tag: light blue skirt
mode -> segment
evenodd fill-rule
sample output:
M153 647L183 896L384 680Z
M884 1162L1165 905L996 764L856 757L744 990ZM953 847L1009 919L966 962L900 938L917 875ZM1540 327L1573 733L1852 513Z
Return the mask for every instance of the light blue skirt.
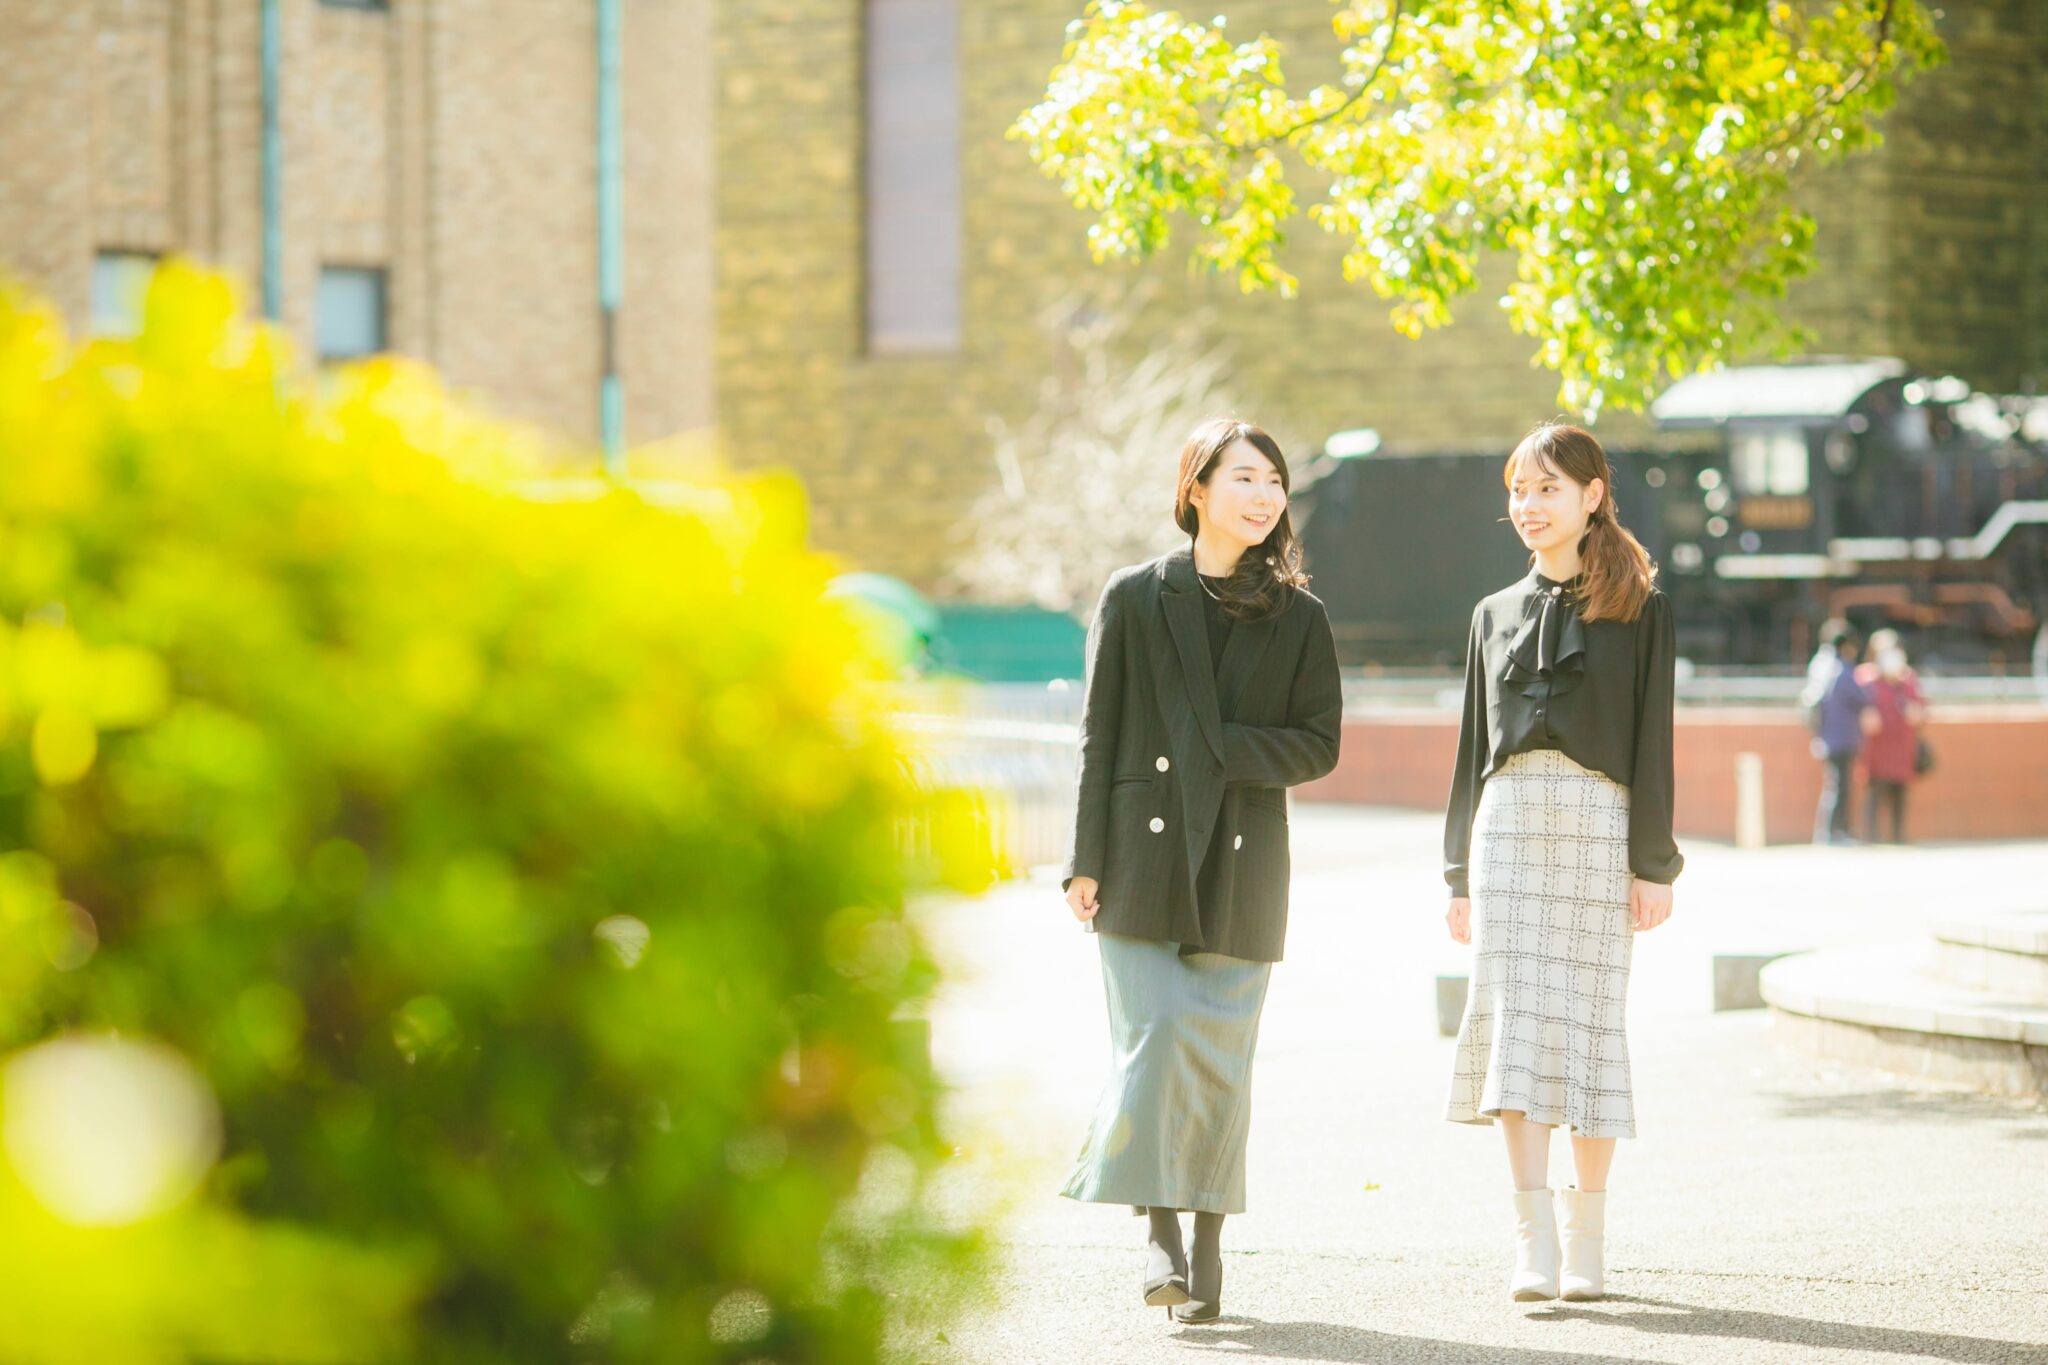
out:
M1182 956L1176 944L1098 933L1113 1049L1112 1070L1064 1195L1076 1200L1232 1214L1246 1209L1245 1161L1253 1054L1272 964L1207 953Z

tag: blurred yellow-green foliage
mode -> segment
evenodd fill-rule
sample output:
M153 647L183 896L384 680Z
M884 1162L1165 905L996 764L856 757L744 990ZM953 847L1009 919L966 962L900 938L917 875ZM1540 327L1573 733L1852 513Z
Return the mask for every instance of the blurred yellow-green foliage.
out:
M694 510L656 509L626 490L578 499L536 498L531 443L451 402L423 370L381 361L317 380L294 368L277 333L245 323L224 280L174 263L157 273L137 338L68 343L50 312L19 291L0 291L0 1055L0 1360L865 1361L874 1358L892 1287L957 1285L971 1269L973 1237L930 1213L935 1087L901 1018L935 976L903 905L921 879L975 880L985 869L959 839L935 838L866 686L884 671L854 619L820 595L833 566L805 547L800 494L776 479L706 479Z

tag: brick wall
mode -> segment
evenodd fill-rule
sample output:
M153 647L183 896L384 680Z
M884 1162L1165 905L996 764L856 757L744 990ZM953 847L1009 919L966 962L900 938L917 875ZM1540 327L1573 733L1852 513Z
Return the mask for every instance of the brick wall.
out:
M451 381L503 412L587 444L597 436L600 334L596 296L594 7L586 0L395 0L381 12L282 0L283 319L310 350L317 279L323 263L385 268L392 348L436 362ZM0 265L53 297L77 330L87 323L92 258L102 247L188 254L234 272L257 308L262 257L260 5L257 0L0 0ZM712 0L624 0L625 285L618 344L630 440L651 442L712 421Z
M850 458L846 396L851 367L861 352L860 225L857 214L860 63L859 10L846 0L730 0L715 11L714 42L717 153L715 255L717 266L716 386L721 435L738 460L796 467L810 483L818 531L831 543L845 543L849 533L836 519L860 509L880 512L879 486L860 487L864 470L909 466L880 445L859 463Z
M2048 224L2041 219L2045 146L2042 104L2048 97L2048 9L2035 0L1972 0L1943 7L1938 23L1952 63L1909 86L1897 117L1890 119L1881 161L1890 263L1887 297L1894 353L1931 372L1953 371L1992 391L2018 391L2041 380L2048 316L2040 289L2040 259Z
M856 560L933 584L964 543L963 509L995 477L986 430L990 415L1015 423L1030 413L1053 356L1036 318L1051 303L1074 294L1105 299L1150 289L1148 315L1160 328L1205 313L1236 355L1230 386L1242 411L1269 425L1291 450L1344 426L1373 425L1408 446L1508 443L1554 405L1555 379L1527 366L1527 349L1478 294L1456 332L1404 344L1387 327L1385 305L1341 277L1339 244L1303 223L1289 264L1304 281L1302 300L1242 296L1234 282L1189 274L1179 249L1146 266L1094 266L1085 247L1085 221L1004 132L1039 95L1080 6L1036 0L962 4L960 20L964 339L955 353L908 357L869 354L862 311L861 40L859 0L730 0L719 9L718 387L721 434L738 460L795 467L813 491L818 538ZM1300 55L1288 68L1299 80L1333 79L1336 53L1324 9L1264 1L1231 8L1234 26L1271 28Z
M6 33L6 77L0 80L0 256L8 268L38 285L71 316L83 318L89 304L90 256L76 250L82 225L91 223L93 212L91 177L94 15L90 6L10 3L0 6L0 32Z
M1927 734L1937 757L1935 770L1909 790L1908 833L1918 839L2048 839L2048 713L2036 708L1983 708L1938 713ZM1820 767L1808 752L1809 737L1801 718L1776 709L1680 709L1675 729L1676 823L1680 835L1727 841L1735 836L1735 756L1755 752L1764 764L1766 838L1771 843L1808 842L1820 789ZM1447 799L1458 734L1455 714L1388 710L1347 717L1339 768L1327 778L1300 789L1301 799L1441 810ZM1859 781L1855 828L1861 830L1863 806Z
M439 187L430 224L437 359L453 382L486 390L509 412L587 435L597 426L600 331L597 303L594 7L527 0L437 0L430 8L430 146Z
M624 7L622 71L625 146L624 293L620 322L620 367L626 383L628 435L636 440L709 427L714 411L713 322L715 141L713 133L712 0L628 0Z

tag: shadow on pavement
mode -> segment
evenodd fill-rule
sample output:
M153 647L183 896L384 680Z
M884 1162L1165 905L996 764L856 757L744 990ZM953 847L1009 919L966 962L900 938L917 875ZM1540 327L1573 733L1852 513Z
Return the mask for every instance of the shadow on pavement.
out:
M1576 1350L1558 1351L1534 1350L1524 1347L1492 1347L1479 1344L1372 1331L1348 1325L1313 1322L1272 1322L1226 1314L1214 1324L1182 1327L1175 1340L1179 1345L1220 1355L1339 1362L1355 1365L1403 1365L1455 1361L1463 1365L1521 1365L1525 1362L1570 1362L1574 1365L1655 1365L1641 1357L1598 1355Z
M1747 1310L1717 1308L1658 1299L1610 1295L1597 1306L1558 1305L1537 1320L1599 1323L1662 1335L1710 1337L1777 1343L1819 1350L1864 1351L1985 1365L2028 1359L2048 1361L2048 1344L1842 1323Z
M1596 1306L1554 1305L1528 1312L1528 1322L1581 1322L1664 1335L1775 1343L1813 1350L1863 1351L1977 1365L1997 1365L2027 1359L2048 1361L2048 1345L1843 1323L1753 1311L1715 1308L1656 1299L1611 1295ZM1485 1345L1371 1331L1354 1326L1319 1322L1279 1322L1227 1315L1214 1324L1182 1327L1175 1340L1185 1347L1222 1354L1347 1363L1468 1361L1472 1365L1514 1365L1518 1362L1582 1362L1586 1365L1647 1365L1643 1357Z
M2048 1136L2048 1113L2025 1099L1963 1091L1890 1089L1837 1092L1779 1092L1768 1096L1775 1102L1777 1118L1871 1118L1942 1121L1963 1120L2016 1123L2012 1137Z

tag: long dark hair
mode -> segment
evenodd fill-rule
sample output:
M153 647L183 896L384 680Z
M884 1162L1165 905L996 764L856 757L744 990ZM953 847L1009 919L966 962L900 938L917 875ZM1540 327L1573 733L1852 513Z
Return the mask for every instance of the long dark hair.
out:
M1302 569L1302 551L1291 522L1291 509L1278 517L1264 542L1246 549L1220 591L1223 609L1235 619L1259 619L1283 610L1293 590L1307 587L1309 579ZM1195 487L1207 485L1225 451L1241 439L1249 442L1269 460L1279 474L1283 488L1291 493L1291 475L1278 443L1260 427L1233 418L1221 417L1202 422L1189 436L1181 451L1174 516L1176 524L1192 538L1199 530L1199 514L1192 497Z
M1591 433L1576 426L1543 422L1522 439L1508 459L1503 472L1504 484L1512 488L1516 470L1525 461L1532 461L1538 470L1563 476L1583 486L1600 479L1604 492L1600 504L1594 509L1578 548L1583 562L1583 584L1579 592L1582 620L1635 621L1654 586L1658 569L1643 546L1618 520L1612 469L1603 447Z

